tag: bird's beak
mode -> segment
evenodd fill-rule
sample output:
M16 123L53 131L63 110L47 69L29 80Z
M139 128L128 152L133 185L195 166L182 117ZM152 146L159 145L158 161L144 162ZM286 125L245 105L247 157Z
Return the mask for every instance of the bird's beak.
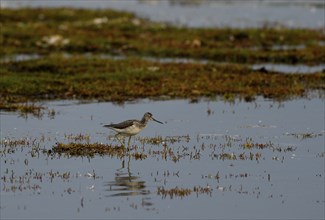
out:
M159 121L152 117L152 121L153 120L161 124L163 124L163 123Z

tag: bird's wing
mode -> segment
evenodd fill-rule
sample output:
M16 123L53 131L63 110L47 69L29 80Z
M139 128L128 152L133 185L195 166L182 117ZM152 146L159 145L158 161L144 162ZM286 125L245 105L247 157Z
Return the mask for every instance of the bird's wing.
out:
M132 126L134 121L132 120L127 120L120 123L116 124L103 125L105 126L103 127L112 128L123 129L127 127Z

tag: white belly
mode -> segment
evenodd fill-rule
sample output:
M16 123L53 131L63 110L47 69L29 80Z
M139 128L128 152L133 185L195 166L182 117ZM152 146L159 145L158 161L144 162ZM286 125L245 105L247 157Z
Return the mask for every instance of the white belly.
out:
M140 128L134 125L131 126L124 129L120 129L112 128L114 130L119 133L127 135L135 135L139 133L143 128Z

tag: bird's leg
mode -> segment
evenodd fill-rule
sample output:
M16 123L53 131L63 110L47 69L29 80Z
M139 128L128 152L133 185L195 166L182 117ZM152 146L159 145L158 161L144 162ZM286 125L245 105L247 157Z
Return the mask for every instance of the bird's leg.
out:
M128 159L127 168L129 179L131 182L131 178L130 165L130 160L131 156L129 152Z
M126 144L123 144L119 138L118 138L120 134L118 132L115 136L116 138L121 144L122 145L124 146Z
M121 168L117 169L117 171L123 170L125 166L125 161L123 157L122 165Z
M132 136L129 136L128 144L128 148L129 148L130 142Z

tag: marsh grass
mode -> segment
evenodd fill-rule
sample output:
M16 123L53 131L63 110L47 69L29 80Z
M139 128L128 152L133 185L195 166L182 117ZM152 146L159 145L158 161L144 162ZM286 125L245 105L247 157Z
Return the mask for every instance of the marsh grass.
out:
M160 63L134 58L123 60L87 58L76 56L67 58L55 56L44 59L29 61L3 63L1 69L0 88L1 100L0 105L1 109L18 109L20 106L13 105L27 100L32 101L58 99L93 99L103 101L124 101L142 98L157 98L161 97L178 98L190 98L222 96L226 99L240 97L246 100L252 100L259 95L269 98L282 99L304 96L310 90L324 90L325 75L321 73L309 74L282 74L274 72L260 72L239 64L232 64L164 63ZM156 67L153 72L152 67Z
M170 199L173 199L174 197L178 197L182 198L191 195L192 193L196 193L197 196L201 194L205 194L211 196L213 190L210 186L206 185L208 186L195 186L192 188L184 188L178 187L167 189L166 189L163 187L158 187L157 190L157 195L159 195L163 197L161 198L166 198L168 195Z
M321 30L260 28L254 29L196 28L176 27L162 23L158 23L138 18L134 14L109 10L93 10L62 8L27 8L13 9L3 8L0 14L1 31L0 36L0 53L2 57L18 54L37 55L37 59L31 60L1 62L0 75L0 109L42 116L45 110L38 102L43 100L70 99L90 100L121 102L145 98L156 99L188 98L194 102L200 97L214 98L219 95L223 100L232 101L238 97L251 102L258 96L280 100L304 96L311 90L319 90L323 95L325 76L323 72L311 74L282 74L270 71L254 70L241 63L276 62L314 64L324 63L325 50L321 42L325 42L325 37ZM142 56L188 58L232 62L227 64L215 63L161 63L141 59ZM87 53L94 54L120 55L127 58L122 60L116 59L100 59L94 56L84 57ZM273 49L274 45L288 49Z
M12 54L30 53L45 54L56 52L83 53L99 53L162 57L178 57L203 58L218 61L249 63L264 62L309 63L324 63L325 51L325 46L320 43L325 41L325 37L322 30L276 28L269 27L241 29L219 28L195 28L177 27L161 23L153 22L137 17L131 13L108 10L94 10L63 8L27 8L13 9L3 8L0 15L1 29L0 40L2 47L0 48L1 56ZM285 46L289 49L277 50L272 49L274 45ZM300 48L291 47L296 45Z
M112 157L114 156L119 157L123 157L125 152L125 148L121 146L114 146L106 144L96 143L77 143L72 142L68 143L58 143L51 149L52 153L61 155L62 154L69 156L81 156L92 157L95 155L107 155Z

